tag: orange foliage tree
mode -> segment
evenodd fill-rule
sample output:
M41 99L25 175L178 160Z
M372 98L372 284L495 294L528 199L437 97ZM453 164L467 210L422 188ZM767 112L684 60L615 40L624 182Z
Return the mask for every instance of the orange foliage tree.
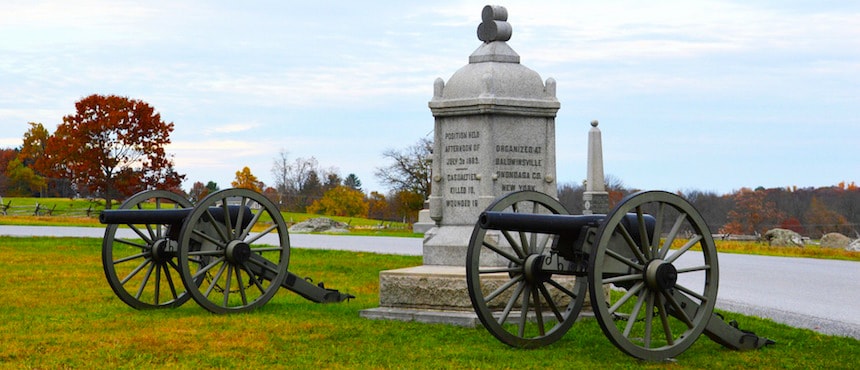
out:
M322 198L314 201L307 209L308 213L320 214L334 216L350 216L367 217L369 208L369 204L365 199L364 194L360 191L347 186L339 185L325 192Z
M74 183L100 195L105 199L107 208L112 207L112 200L119 196L132 194L138 191L151 188L172 189L178 188L185 176L175 172L172 159L165 151L165 146L170 143L169 134L173 131L174 123L165 123L150 105L142 101L113 95L106 96L94 94L84 98L76 103L76 114L65 116L53 135L48 139L45 149L46 164L44 170L50 176L69 179Z
M783 218L781 213L774 202L765 200L767 195L766 190L752 190L747 188L743 188L734 194L734 208L727 214L728 221L723 230L727 233L734 234L748 234L759 233L763 234L768 226L777 225L779 220Z
M258 180L256 176L252 174L249 167L245 166L242 170L235 172L235 180L231 182L232 187L237 188L241 188L248 189L252 190L256 192L262 192L263 183Z
M808 224L813 237L820 237L829 232L842 232L843 227L848 223L846 218L840 214L827 208L817 197L812 197L809 208L805 215L806 222Z

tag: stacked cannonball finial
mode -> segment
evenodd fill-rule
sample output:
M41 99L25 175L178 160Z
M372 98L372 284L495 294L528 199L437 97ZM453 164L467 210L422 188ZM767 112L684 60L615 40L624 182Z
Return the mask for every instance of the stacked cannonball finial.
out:
M512 33L512 27L507 21L508 14L505 7L494 5L486 5L482 11L482 23L478 25L477 33L479 40L488 43L496 41L506 41L510 40Z

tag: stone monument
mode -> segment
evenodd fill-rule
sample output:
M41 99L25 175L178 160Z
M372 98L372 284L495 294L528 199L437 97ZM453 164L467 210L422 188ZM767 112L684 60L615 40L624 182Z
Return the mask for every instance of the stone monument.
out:
M583 194L583 214L607 214L609 211L609 198L608 193L605 188L602 151L602 142L601 133L598 127L598 120L591 121L592 128L589 130L587 148L588 148L587 159L587 167L586 188Z
M468 296L465 278L466 251L473 227L480 213L495 199L510 192L521 190L536 190L555 197L557 193L555 158L555 118L560 105L556 97L556 82L551 77L544 82L538 73L520 64L520 57L507 43L512 34L512 27L507 21L507 9L499 6L485 6L477 34L482 43L469 57L469 63L454 73L447 83L440 78L434 82L433 97L428 105L435 119L431 194L429 198L429 215L436 225L426 233L423 245L423 266L380 272L380 308L362 311L363 317L440 322L472 326L477 322Z

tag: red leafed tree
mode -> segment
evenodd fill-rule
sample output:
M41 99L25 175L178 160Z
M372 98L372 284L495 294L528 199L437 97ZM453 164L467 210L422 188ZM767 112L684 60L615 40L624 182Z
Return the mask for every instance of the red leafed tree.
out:
M173 131L174 123L165 123L153 107L143 101L112 95L91 95L76 102L76 113L63 117L63 122L49 139L45 149L45 155L49 162L51 175L70 179L74 183L100 195L105 198L107 208L111 208L113 199L147 189L177 189L185 176L174 172L172 157L166 154L165 146L170 143L169 134Z
M734 199L734 208L728 212L728 222L724 227L724 231L728 233L739 234L748 234L759 233L763 234L769 226L777 225L779 220L783 218L782 214L777 208L774 202L766 200L767 193L765 189L755 190L751 190L747 188L742 188L733 195Z

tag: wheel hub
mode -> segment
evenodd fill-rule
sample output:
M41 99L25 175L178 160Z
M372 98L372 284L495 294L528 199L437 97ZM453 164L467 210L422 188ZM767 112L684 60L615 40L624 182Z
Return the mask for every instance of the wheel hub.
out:
M234 264L243 264L248 261L251 255L250 245L240 240L234 240L229 243L226 249L226 259L230 262Z
M674 288L678 277L677 269L670 263L658 259L650 262L646 268L645 277L646 282L651 290L660 290L665 291Z
M531 283L536 283L543 282L549 279L549 277L552 275L542 270L542 265L544 260L544 256L540 254L532 254L525 259L524 266L524 272L526 280Z
M176 256L176 252L175 248L172 248L171 239L165 238L154 241L151 250L152 258L155 263L163 263Z

